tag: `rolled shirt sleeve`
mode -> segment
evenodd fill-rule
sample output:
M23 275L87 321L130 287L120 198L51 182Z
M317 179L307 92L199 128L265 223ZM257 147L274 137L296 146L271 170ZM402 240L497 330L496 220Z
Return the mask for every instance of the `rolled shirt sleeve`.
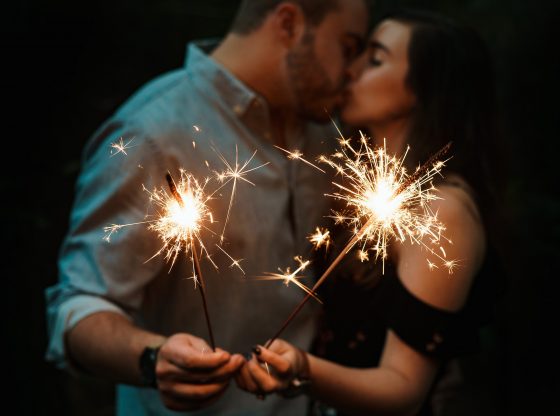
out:
M162 267L161 257L157 256L148 261L159 249L158 241L143 224L124 227L112 234L109 241L104 241L104 227L114 224L128 224L149 220L148 196L143 187L149 189L161 185L165 174L164 165L171 166L170 161L162 162L163 157L152 140L143 136L138 129L117 120L111 120L98 131L84 152L83 168L77 183L76 195L68 233L61 248L58 265L59 273L59 282L46 290L47 316L49 339L46 358L62 368L68 367L64 339L66 332L87 316L102 311L116 312L132 320L143 299L143 289ZM111 143L117 142L122 137L124 141L133 140L127 153L111 154Z

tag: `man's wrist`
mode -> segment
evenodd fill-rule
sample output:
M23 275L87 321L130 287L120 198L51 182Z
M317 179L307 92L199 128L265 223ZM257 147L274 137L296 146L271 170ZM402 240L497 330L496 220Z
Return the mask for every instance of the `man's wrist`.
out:
M139 358L139 367L142 380L143 384L150 387L157 388L157 378L156 371L157 359L159 351L161 346L153 347L147 346L142 352Z

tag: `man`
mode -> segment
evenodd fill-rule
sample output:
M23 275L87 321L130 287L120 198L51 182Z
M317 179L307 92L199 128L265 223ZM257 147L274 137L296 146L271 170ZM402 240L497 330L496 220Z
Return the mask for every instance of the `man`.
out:
M263 401L236 389L225 390L232 377L245 361L241 353L270 336L301 298L301 293L269 282L255 282L239 277L228 258L217 253L212 258L220 270L203 266L209 310L218 347L214 353L204 339L208 336L201 302L191 282L192 265L180 257L170 269L161 255L145 262L160 249L158 238L143 225L123 228L112 236L110 245L101 239L103 226L143 221L146 211L146 194L141 190L164 186L167 170L176 176L182 167L201 180L222 166L218 152L231 162L248 160L257 149L252 166L270 163L250 173L254 186L238 184L223 245L234 259L244 259L242 266L249 277L290 265L294 256L305 253L305 238L329 211L323 196L329 178L312 169L290 161L275 146L301 149L309 157L329 150L320 140L333 136L309 121L324 123L342 100L345 83L351 75L350 64L359 51L367 26L367 11L363 0L317 0L269 1L244 0L228 36L207 56L203 44L189 44L186 66L152 82L124 104L94 136L86 148L69 232L62 247L59 264L61 282L47 290L50 341L47 357L58 364L118 382L117 408L119 414L172 414L171 410L188 411L202 409L200 414L303 414L305 399L285 400L275 396ZM305 349L313 336L313 308L307 308L283 335ZM211 200L213 217L225 222L228 206L227 197ZM110 156L108 149L121 138L134 141L127 153Z

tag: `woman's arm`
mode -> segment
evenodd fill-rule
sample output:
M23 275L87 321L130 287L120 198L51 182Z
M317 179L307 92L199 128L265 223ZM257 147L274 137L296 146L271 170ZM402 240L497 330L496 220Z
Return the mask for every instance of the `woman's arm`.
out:
M366 413L407 415L415 413L426 397L438 369L438 361L415 350L399 338L394 331L389 330L379 366L375 368L359 369L345 367L301 352L286 342L274 342L269 351L261 347L259 361L269 363L274 370L270 374L255 360L251 360L240 373L241 386L252 392L269 392L281 390L287 386L290 379L305 372L308 365L311 382L311 393L318 399L343 411L354 414ZM459 261L452 275L440 260L419 244L395 244L395 251L397 271L402 283L413 295L431 306L448 311L457 311L464 305L472 280L480 266L484 253L484 233L471 200L463 190L443 186L439 195L445 200L434 201L432 207L446 227L445 235L453 240L453 244L443 244L447 259ZM428 260L438 267L429 268ZM434 249L440 252L439 245L434 245Z

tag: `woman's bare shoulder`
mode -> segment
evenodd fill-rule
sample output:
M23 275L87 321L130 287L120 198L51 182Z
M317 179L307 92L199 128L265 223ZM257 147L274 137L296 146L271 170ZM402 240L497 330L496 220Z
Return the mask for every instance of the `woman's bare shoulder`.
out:
M405 287L422 300L436 307L448 310L459 310L465 302L473 279L476 275L483 261L485 252L485 239L484 228L472 194L467 187L445 183L437 187L436 194L439 198L430 202L430 207L444 227L442 238L437 241L424 239L421 244L411 243L399 244L397 267L399 276Z

